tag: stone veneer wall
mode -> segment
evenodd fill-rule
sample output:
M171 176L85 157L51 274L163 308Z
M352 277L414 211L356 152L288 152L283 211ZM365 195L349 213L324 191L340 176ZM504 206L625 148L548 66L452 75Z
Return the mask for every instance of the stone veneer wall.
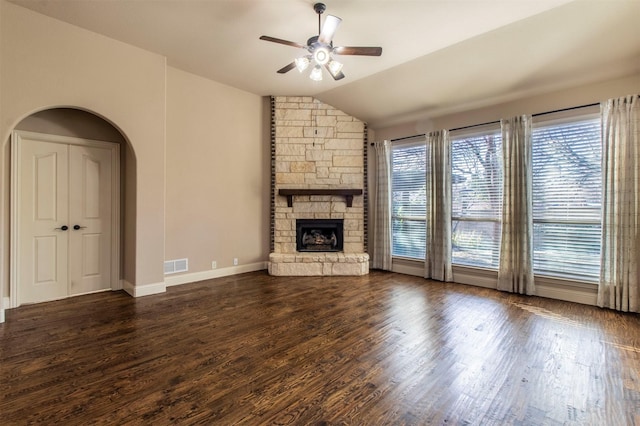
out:
M368 256L365 252L365 212L363 195L354 195L352 207L347 207L345 198L340 196L293 196L293 207L288 207L286 197L277 195L279 189L365 189L364 150L366 126L363 122L311 97L284 97L272 97L272 230L272 247L269 270L273 275L362 275L368 273ZM324 219L344 219L344 251L340 253L296 253L296 219Z

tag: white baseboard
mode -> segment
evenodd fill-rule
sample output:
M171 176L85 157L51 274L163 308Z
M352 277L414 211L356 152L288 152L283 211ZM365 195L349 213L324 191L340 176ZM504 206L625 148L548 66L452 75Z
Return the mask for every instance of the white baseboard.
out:
M597 286L591 289L585 288L575 288L555 286L550 286L542 284L536 284L536 295L542 297L595 306L597 302Z
M165 283L167 287L218 278L238 274L268 269L268 262L258 262L256 263L248 264L223 268L190 273L169 276L165 278Z
M391 271L397 273L414 276L423 277L425 273L424 266L419 266L394 262L392 265Z
M123 289L129 294L133 297L141 297L156 294L164 293L166 290L166 282L138 285L134 285L123 279Z
M4 323L5 321L5 309L8 309L10 306L10 297L2 297L2 302L0 305L0 323Z
M565 284L560 280L555 280L544 277L536 277L535 282L536 289L534 294L540 297L595 306L597 297L597 286L579 283L575 284ZM479 271L475 274L468 271L454 271L454 282L464 284L493 289L497 289L497 272Z
M536 296L565 301L589 305L596 306L597 300L597 286L590 284L572 282L567 280L553 279L545 277L535 277L536 292ZM453 268L453 282L463 284L493 289L497 289L497 271L455 266ZM394 260L392 271L398 273L420 277L424 275L424 269L421 262L411 262L403 260L397 261Z
M424 277L424 269L422 268L417 268L405 265L400 265L396 266L392 266L392 272L408 275L420 277Z
M493 271L480 269L473 269L454 266L453 269L453 282L463 284L493 289L497 289L497 271Z

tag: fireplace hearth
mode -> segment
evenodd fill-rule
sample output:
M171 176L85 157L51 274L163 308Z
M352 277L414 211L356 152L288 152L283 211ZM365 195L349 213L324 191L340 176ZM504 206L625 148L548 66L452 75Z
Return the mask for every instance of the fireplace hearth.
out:
M343 219L296 219L296 250L299 252L339 252L343 251Z

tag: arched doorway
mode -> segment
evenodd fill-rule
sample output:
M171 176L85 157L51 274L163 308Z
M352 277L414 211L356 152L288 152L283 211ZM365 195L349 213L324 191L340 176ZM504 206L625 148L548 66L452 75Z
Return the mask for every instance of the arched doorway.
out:
M114 290L122 288L122 283L128 272L135 271L135 195L136 160L133 150L126 138L112 123L97 115L80 108L49 108L32 114L20 121L14 128L16 134L35 135L35 139L43 139L46 146L47 142L69 144L69 158L77 158L72 153L74 149L82 151L81 157L90 159L81 168L83 173L72 175L71 179L67 178L70 188L88 187L87 181L73 182L90 179L91 167L96 171L103 167L92 158L91 152L104 152L106 148L117 147L109 152L120 152L114 162L119 166L114 169L114 208L108 222L118 224L111 229L108 238L113 242L109 247L109 285L86 284L74 289L78 285L77 281L68 281L69 290L67 294L50 297L57 298L109 289ZM19 259L14 255L22 253L14 248L10 268L11 281L10 288L10 307L15 307L24 302L34 302L47 300L45 294L32 300L18 298L19 293L26 294L17 286L25 284L21 281L14 278L20 275ZM56 231L70 241L85 232L84 225L65 224L66 229ZM75 244L83 255L92 248L87 242L96 237L97 233L89 233L87 229L82 242ZM22 228L18 227L20 220L14 219L11 223L12 242L21 240L18 234ZM86 265L92 262L84 259L82 267L69 262L69 270L92 269ZM57 272L59 267L46 262L41 263L46 279L48 266ZM19 167L15 161L12 165L12 177ZM95 277L85 274L86 282L95 281ZM105 202L103 196L101 201L94 200L95 205ZM43 246L47 244L47 238L42 238ZM17 192L14 184L11 192ZM13 218L17 217L12 207Z

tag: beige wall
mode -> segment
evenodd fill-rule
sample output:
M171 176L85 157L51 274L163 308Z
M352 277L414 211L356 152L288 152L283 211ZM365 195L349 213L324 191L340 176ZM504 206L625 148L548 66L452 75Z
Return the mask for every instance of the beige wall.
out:
M377 140L391 139L427 133L434 130L449 129L499 120L521 114L532 114L600 102L604 100L629 94L638 93L640 89L640 73L625 77L589 84L520 99L514 101L437 117L410 121L400 125L375 129Z
M52 107L71 106L85 109L105 118L121 131L133 149L136 158L135 171L128 170L127 176L137 188L136 195L135 229L129 229L136 237L125 248L136 250L127 260L134 259L135 265L126 277L129 282L138 286L163 283L164 227L165 94L165 58L52 19L0 0L0 55L2 62L0 85L0 142L0 174L2 181L0 188L0 261L2 265L1 286L6 297L8 284L9 203L9 135L19 121L35 112Z
M124 196L123 279L145 294L164 290L163 260L188 257L190 274L209 270L214 259L220 268L232 265L233 258L238 258L240 264L265 264L269 253L269 100L166 66L166 58L41 15L0 0L0 142L0 206L0 295L8 297L10 163L9 134L24 119L23 128L66 135L77 131L69 128L69 116L61 111L31 115L48 108L69 107L84 109L110 122L126 139L123 160ZM106 139L112 139L107 129L97 129L97 124L80 123L83 132L101 131Z
M238 258L239 266L266 261L269 253L269 218L270 156L269 121L262 118L269 113L269 106L261 97L226 86L174 68L169 67L167 74L166 227L166 260L189 258L189 273L211 270L211 262L216 260L218 269L233 266L233 258Z
M82 110L66 108L57 108L55 109L43 110L27 117L18 123L15 128L20 130L72 137L126 144L126 141L120 132L108 122L101 118Z

